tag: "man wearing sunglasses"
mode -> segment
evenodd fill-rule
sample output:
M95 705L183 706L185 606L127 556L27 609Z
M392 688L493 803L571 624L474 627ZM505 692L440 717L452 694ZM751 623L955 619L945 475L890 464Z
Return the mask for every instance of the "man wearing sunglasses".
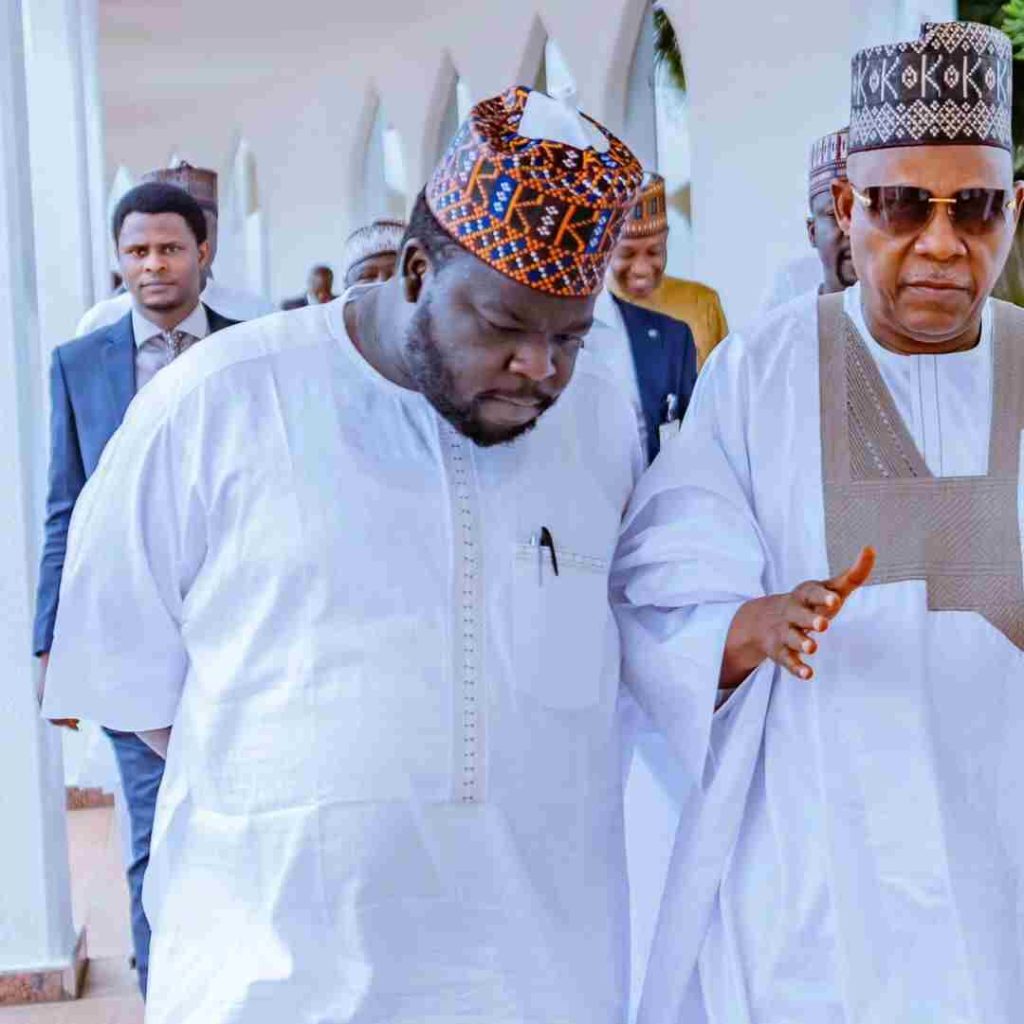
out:
M733 340L705 371L680 434L641 482L629 513L612 583L623 629L626 671L652 710L671 707L692 779L640 1013L641 1024L678 1024L682 1021L1012 1024L1024 1005L1024 589L1022 583L1020 441L1024 420L1024 313L989 297L1012 241L1023 192L1012 176L1010 41L980 24L927 24L916 41L864 50L854 58L848 182L833 183L839 225L849 236L860 283L844 293L792 302ZM690 714L679 714L682 693L691 694Z

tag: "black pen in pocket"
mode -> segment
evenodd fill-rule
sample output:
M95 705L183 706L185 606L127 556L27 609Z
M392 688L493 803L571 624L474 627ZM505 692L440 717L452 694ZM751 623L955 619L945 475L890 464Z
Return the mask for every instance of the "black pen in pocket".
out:
M547 547L549 549L552 567L555 575L558 576L559 572L556 549L552 534L549 528L545 526L541 528L539 544L541 548Z

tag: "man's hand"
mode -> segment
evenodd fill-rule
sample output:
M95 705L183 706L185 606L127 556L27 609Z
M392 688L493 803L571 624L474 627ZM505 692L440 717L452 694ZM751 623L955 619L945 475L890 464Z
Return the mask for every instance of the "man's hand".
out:
M727 638L719 686L724 689L734 688L767 659L771 659L802 680L810 680L815 673L803 659L816 653L819 644L810 634L825 632L843 607L848 597L867 581L874 567L876 556L873 548L865 547L849 569L828 581L806 581L789 593L756 599L742 604L733 621Z
M40 705L41 707L45 691L45 681L49 660L49 652L45 652L40 655L39 659L41 667L40 671L37 696ZM49 719L50 723L56 726L69 729L73 731L79 731L79 719Z

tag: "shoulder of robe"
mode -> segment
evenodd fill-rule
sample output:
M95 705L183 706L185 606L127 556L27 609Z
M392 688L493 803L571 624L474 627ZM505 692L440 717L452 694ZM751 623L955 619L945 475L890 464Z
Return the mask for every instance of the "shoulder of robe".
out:
M666 293L673 296L688 297L696 301L702 301L716 303L720 300L717 291L710 286L698 281L674 277L666 274L663 280L663 287Z
M754 384L767 381L779 367L796 362L801 363L816 356L818 342L817 327L817 293L809 292L755 317L734 331L712 351L701 372L701 377L714 378L724 373L733 376L744 372Z
M630 408L628 399L623 393L622 387L615 377L612 370L600 359L584 348L579 353L571 382L559 401L559 405L568 400L567 404L586 404L597 403L599 407L620 406L628 413Z
M636 435L636 417L630 400L620 383L603 361L584 349L579 353L572 380L553 409L542 417L541 424L546 421L565 423L568 416L574 420L585 435L602 439L597 447L606 458L611 454L607 446L615 443L619 438L624 439L623 451L628 453L630 444Z
M125 423L153 422L167 418L187 399L216 381L221 385L226 377L252 373L262 362L269 374L280 356L295 366L303 350L313 353L316 349L331 350L336 343L322 305L288 313L276 313L253 321L241 322L218 331L192 347L184 357L171 363L140 391L131 404Z
M1009 328L1016 334L1024 335L1024 309L1012 303L992 297L991 301L994 314L1002 325Z

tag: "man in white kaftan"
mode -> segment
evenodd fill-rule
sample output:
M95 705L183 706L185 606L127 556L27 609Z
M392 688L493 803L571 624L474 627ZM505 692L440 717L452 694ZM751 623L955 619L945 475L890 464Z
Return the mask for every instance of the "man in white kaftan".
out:
M145 733L172 727L147 879L147 906L154 932L147 1024L416 1024L622 1023L628 997L628 910L622 829L622 753L616 716L620 645L606 590L619 524L642 461L630 403L584 354L572 369L614 239L641 175L623 143L542 94L516 88L477 107L415 207L394 279L351 292L335 303L277 315L224 333L220 344L180 359L139 396L75 511L44 709ZM499 158L525 181L543 157L557 161L544 176L554 204L582 190L595 205L569 209L586 245L558 249L527 229L533 249L562 270L518 281L490 244L454 230L462 207L499 201L487 182L453 206L459 168Z
M868 134L888 119L856 115L883 110L892 97L867 84L854 113L848 183L834 186L840 222L850 234L861 284L840 295L794 301L724 345L707 366L682 430L637 488L613 575L629 675L651 711L674 710L674 744L687 760L690 783L640 1013L644 1024L1013 1024L1024 1006L1024 782L1024 592L1022 588L1020 438L1024 422L1024 316L988 297L1012 239L1023 190L1012 184L1008 115L995 118L981 140L955 125L918 138ZM854 61L855 80L870 84L883 58L895 82L917 81L904 67L960 67L968 54L988 108L1007 113L1010 45L1002 34L973 24L927 26L915 43L866 51ZM739 689L713 714L717 683Z

